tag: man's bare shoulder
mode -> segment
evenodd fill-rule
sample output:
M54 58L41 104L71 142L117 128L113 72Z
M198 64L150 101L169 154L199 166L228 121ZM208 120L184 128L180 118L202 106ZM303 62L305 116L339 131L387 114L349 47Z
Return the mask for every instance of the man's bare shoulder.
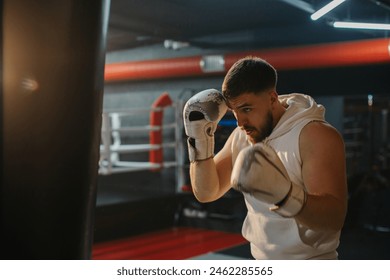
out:
M318 121L314 121L307 124L302 130L300 136L300 148L306 150L311 148L315 149L328 150L337 149L344 148L344 144L342 136L340 132L335 128L331 125L327 123Z

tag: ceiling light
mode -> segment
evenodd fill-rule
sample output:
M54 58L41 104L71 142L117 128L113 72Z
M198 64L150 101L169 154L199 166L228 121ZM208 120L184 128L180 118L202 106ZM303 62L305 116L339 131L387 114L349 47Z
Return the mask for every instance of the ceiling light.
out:
M184 42L172 40L167 39L165 40L164 41L164 47L168 49L179 50L186 47L188 47L191 45L187 42Z
M314 20L316 20L323 16L341 4L347 0L334 0L332 1L317 11L311 15L311 19Z
M334 27L339 28L343 28L362 29L381 30L390 30L390 24L369 23L357 22L347 22L335 21L333 24Z

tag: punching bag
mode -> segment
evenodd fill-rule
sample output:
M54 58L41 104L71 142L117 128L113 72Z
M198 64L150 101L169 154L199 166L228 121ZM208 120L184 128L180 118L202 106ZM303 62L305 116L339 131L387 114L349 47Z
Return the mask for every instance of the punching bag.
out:
M105 45L109 6L109 0L36 0L32 1L18 0L3 0L1 10L2 23L1 36L1 84L0 107L1 115L0 134L1 138L0 235L0 259L89 259L91 255L100 137L104 79Z

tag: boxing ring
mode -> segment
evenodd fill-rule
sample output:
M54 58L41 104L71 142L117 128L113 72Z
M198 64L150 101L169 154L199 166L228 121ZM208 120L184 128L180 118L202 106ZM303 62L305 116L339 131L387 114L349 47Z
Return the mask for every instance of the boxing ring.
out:
M102 123L99 166L99 175L108 175L117 173L134 172L148 170L158 172L164 168L176 168L176 191L180 192L186 189L184 165L186 154L182 136L183 132L182 109L184 105L184 101L180 100L173 102L168 93L162 93L155 101L151 107L139 108L134 108L123 110L104 110L102 114ZM122 120L127 117L137 116L149 114L149 124L141 126L137 125L134 126L126 125ZM122 140L124 136L130 136L135 133L140 133L149 138L149 142L140 144L125 144ZM134 153L148 153L149 161L138 161L122 160L121 155L127 155ZM169 123L164 123L164 114L167 109L173 109L174 115L174 121ZM168 161L164 159L164 151L172 149L174 156L174 160ZM164 132L173 136L174 140L170 141L164 141Z

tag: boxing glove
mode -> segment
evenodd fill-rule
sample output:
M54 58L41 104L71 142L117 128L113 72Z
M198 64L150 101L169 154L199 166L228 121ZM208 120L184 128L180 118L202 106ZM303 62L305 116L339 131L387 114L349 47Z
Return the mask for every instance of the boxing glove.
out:
M301 187L293 183L290 179L286 169L277 154L273 148L263 143L257 143L242 150L238 155L233 167L231 178L232 187L242 192L249 193L259 200L271 205L270 210L275 212L284 217L291 217L295 216L301 211L305 204L307 195L305 190Z
M208 159L214 156L214 136L218 123L227 111L227 106L222 95L218 90L212 89L208 89L198 93L189 99L186 103L183 110L183 115L185 132L188 137L187 141L188 145L189 158L190 162Z

